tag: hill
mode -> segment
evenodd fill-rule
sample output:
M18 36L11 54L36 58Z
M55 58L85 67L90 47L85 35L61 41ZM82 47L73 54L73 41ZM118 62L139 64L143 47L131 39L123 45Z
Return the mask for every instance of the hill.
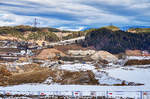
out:
M52 32L60 32L61 30L53 28L36 28L29 26L19 25L21 26L14 26L0 27L0 32L1 40L7 39L10 40L8 39L12 40L12 39L16 40L27 40L25 41L32 40L40 40L49 41L47 42L52 41L57 41L60 39ZM13 38L11 39L9 38Z
M104 28L100 28L98 29L93 29L93 30L88 32L86 36L85 41L83 45L84 46L89 46L93 47L97 50L104 50L108 51L112 53L118 53L123 52L128 49L134 49L145 50L149 50L150 52L150 35L149 33L135 34L128 32L120 31L122 30L117 31L113 31L109 29Z
M107 26L101 27L101 29L105 28L106 29L113 30L111 31L116 31L121 30L119 28L113 25L111 25Z

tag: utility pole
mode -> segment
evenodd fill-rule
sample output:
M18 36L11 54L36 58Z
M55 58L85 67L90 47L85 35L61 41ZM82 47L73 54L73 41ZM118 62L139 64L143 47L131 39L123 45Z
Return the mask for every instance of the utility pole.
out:
M33 24L34 29L32 30L36 31L37 25L41 23L38 23L38 19L36 18L35 17Z
M37 18L34 19L34 24L33 22L35 29L39 23L38 22Z

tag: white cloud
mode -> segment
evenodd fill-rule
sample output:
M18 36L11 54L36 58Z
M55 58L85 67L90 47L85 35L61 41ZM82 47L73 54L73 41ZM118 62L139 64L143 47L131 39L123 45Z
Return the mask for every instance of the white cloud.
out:
M32 23L34 22L34 18L36 18L33 16L27 16L21 15L17 15L10 13L6 12L8 13L2 12L0 10L1 15L0 13L0 20L1 18L0 23L1 23L0 26L4 26L17 25L23 25L21 24L28 25L33 25ZM61 24L68 24L72 21L66 21L53 18L52 19L50 18L36 17L38 19L38 20L40 24L37 26L46 26L44 27L49 26L54 26L54 27Z
M150 7L150 3L143 3L141 4L135 4L129 8L139 9L143 9L148 8Z
M80 31L84 29L86 27L59 27L58 29L71 31Z
M14 25L18 25L25 24L25 23L24 19L25 20L29 21L31 18L26 16L20 16L9 13L5 14L7 13L3 13L3 15L1 12L0 20L1 18L0 23L1 23L0 26L5 26Z
M50 27L60 26L61 29L65 29L69 27L72 28L73 24L78 25L90 25L97 24L101 25L107 23L118 23L127 24L132 22L134 24L141 23L143 22L145 25L145 22L139 20L136 20L136 17L144 15L146 16L150 16L148 13L149 11L148 9L150 4L148 0L87 0L37 0L1 0L0 3L12 4L10 5L1 5L0 12L4 12L0 14L1 21L0 19L1 24L0 25L17 25L31 23L34 18L36 17L38 18L40 22L40 26L52 26ZM126 15L118 14L119 13L129 13L127 12L122 12L125 11L131 11L136 12L140 15L130 16ZM99 4L107 5L108 8L101 8L101 6L97 7L96 9L95 5L101 5ZM108 10L110 5L115 7L114 10ZM84 27L77 27L77 31ZM115 8L116 6L123 7L121 8ZM117 13L113 13L117 10L119 11ZM56 18L55 14L58 14ZM10 6L13 4L15 6ZM121 11L122 9L124 7L123 11ZM139 11L143 11L141 12L137 12ZM67 16L66 17L66 18L63 17ZM68 24L67 25L67 26L64 25ZM88 3L90 4L85 4ZM90 5L91 4L92 4L94 5ZM19 7L22 6L24 7Z

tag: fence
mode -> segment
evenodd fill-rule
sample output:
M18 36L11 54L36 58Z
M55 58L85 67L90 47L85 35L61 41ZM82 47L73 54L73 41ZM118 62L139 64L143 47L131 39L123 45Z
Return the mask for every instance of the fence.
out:
M0 98L4 98L5 99L9 98L13 99L13 98L17 99L17 97L19 97L38 98L36 97L41 98L42 96L42 99L44 98L53 99L55 98L60 99L70 99L74 98L75 99L80 99L78 98L83 99L150 99L150 91L20 91L4 90L0 90Z

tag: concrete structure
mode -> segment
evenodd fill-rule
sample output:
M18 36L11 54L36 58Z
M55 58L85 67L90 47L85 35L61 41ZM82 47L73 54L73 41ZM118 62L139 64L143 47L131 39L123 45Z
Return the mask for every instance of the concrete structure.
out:
M86 51L80 50L70 50L69 49L68 54L75 56L85 56L92 55L97 51L93 50L84 50Z

